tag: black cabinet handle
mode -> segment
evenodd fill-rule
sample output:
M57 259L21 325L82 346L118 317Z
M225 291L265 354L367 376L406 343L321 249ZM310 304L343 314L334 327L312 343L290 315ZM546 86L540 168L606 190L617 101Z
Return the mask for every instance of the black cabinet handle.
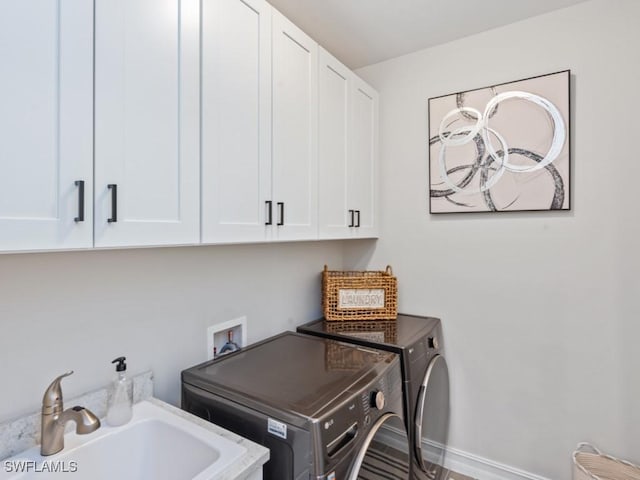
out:
M284 202L277 202L277 204L279 211L279 219L277 225L280 226L284 225Z
M265 203L268 209L267 212L268 212L267 215L268 220L265 223L265 225L272 225L272 201L270 200L266 201L265 202Z
M357 220L355 226L355 227L359 228L360 226L360 210L355 210L355 211L357 215Z
M84 222L84 180L77 180L73 183L78 187L78 215L74 219L75 222Z
M108 223L113 223L117 222L117 184L108 184L107 187L111 190L112 194L111 201L112 199L111 208L111 217L107 219Z
M348 210L350 217L350 225L349 223L348 227L354 227L354 210Z

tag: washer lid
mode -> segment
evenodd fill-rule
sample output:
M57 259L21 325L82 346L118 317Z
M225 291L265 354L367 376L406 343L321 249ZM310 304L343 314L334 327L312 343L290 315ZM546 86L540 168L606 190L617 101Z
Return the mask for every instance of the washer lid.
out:
M288 332L281 334L227 356L192 368L183 372L183 381L218 395L244 398L253 406L266 404L279 410L312 418L317 417L320 411L330 408L334 401L345 395L351 395L384 371L395 358L395 354L352 346L329 340Z
M333 338L345 337L345 341L382 348L399 353L405 348L410 346L433 331L440 323L439 318L399 314L396 320L369 320L347 321L326 321L322 319L298 327L297 332L308 333Z

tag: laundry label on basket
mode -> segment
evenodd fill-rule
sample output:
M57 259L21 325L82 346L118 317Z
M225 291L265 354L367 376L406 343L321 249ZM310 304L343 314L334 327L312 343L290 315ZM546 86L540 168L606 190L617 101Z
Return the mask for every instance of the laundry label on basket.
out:
M272 418L268 418L268 432L278 437L283 439L287 439L287 425Z
M385 308L385 289L339 289L338 308L342 309Z

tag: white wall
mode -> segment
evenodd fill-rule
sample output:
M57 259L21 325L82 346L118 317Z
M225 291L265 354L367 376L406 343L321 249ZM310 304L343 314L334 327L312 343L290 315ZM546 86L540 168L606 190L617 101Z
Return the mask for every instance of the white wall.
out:
M640 41L640 3L636 0L597 0L364 68L356 72L380 91L381 191L382 221L381 238L371 256L348 250L347 260L356 266L392 264L399 281L400 311L442 317L452 380L451 446L555 480L570 478L570 453L580 440L590 440L612 453L640 462L640 276L638 188L640 173L640 63L636 52ZM572 70L572 212L429 216L427 194L427 98L561 70Z
M121 354L127 356L131 374L151 369L155 374L156 397L180 405L180 370L206 360L206 327L246 314L248 318L248 341L254 342L320 316L320 273L325 263L336 269L342 266L342 243L337 241L235 246L184 247L62 253L0 255L0 422L39 410L45 388L55 376L73 368L76 374L64 380L63 391L67 398L107 385L115 371L110 361Z

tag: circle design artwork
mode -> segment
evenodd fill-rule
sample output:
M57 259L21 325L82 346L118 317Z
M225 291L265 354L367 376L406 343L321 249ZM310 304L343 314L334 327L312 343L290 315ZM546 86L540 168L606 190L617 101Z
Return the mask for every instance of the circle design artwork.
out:
M459 193L468 194L484 192L494 186L501 178L505 170L506 161L508 158L508 150L505 139L497 132L489 127L485 127L484 130L493 134L503 146L503 150L505 154L501 159L501 164L494 175L486 181L482 182L479 189L468 189L462 188L455 184L449 177L446 165L445 156L447 144L443 142L442 149L441 147L439 156L440 174L444 183L452 190ZM448 136L453 136L459 129ZM481 162L480 167L485 166ZM498 158L497 154L494 158Z
M487 149L491 155L497 158L499 156L492 147L487 135L489 114L498 103L508 99L517 98L533 102L547 111L554 122L553 136L550 148L548 152L544 157L542 161L531 166L515 165L509 163L506 157L502 160L506 169L513 172L528 172L538 170L553 162L559 155L563 147L565 140L565 125L559 110L549 101L542 97L531 93L516 91L512 91L499 94L494 97L488 102L483 115L484 123L484 127L483 134ZM503 151L507 152L507 148L506 143L502 142Z
M566 124L560 111L551 101L537 94L516 90L499 93L492 89L493 96L487 101L483 111L464 105L464 94L456 94L456 107L441 118L437 135L429 139L429 146L441 143L437 159L437 163L440 177L445 189L431 189L430 196L434 198L443 198L456 205L466 207L472 206L449 199L452 194L469 195L480 194L490 211L498 211L489 191L502 179L505 172L509 172L514 175L546 170L554 184L554 194L551 204L552 209L562 208L562 202L564 198L564 184L558 171L552 164L560 157L567 139ZM494 118L501 103L509 100L528 102L542 109L548 116L552 130L550 145L545 155L510 145L503 135L490 125L490 119ZM451 168L447 167L447 151L472 143L475 145L476 157L475 162L464 165L457 165ZM527 158L530 162L525 165L513 163L512 154ZM454 181L450 175L467 170L466 175L460 180ZM471 180L479 173L477 183Z

